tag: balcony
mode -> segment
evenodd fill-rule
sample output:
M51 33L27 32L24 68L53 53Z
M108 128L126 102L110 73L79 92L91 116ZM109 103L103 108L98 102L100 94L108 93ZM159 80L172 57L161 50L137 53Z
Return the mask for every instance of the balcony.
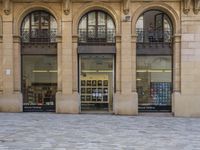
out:
M140 54L158 54L156 53L163 54L171 54L172 52L172 31L169 30L163 31L160 30L146 31L142 29L138 29L136 30L137 34L137 53Z
M113 29L102 30L100 29L95 30L79 29L79 35L78 44L81 45L115 45L115 30Z
M57 33L56 29L53 29L49 30L45 29L41 30L42 29L38 30L32 30L31 32L28 30L22 30L21 34L22 38L22 43L32 44L36 43L34 44L45 43L56 43L56 37Z

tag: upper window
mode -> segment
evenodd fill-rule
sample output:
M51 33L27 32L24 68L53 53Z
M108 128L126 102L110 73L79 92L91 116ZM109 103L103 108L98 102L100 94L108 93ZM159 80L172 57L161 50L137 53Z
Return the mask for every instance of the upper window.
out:
M50 13L43 11L36 11L32 12L25 17L22 23L21 30L22 42L27 43L49 43L56 42L56 36L57 24L55 19Z
M172 24L170 18L164 13L158 10L151 10L142 14L139 18L136 24L136 31L138 35L137 43L138 42L147 43L151 42L150 43L154 42L155 43L161 43L159 42L169 43L171 42L172 28Z
M115 43L115 25L113 20L110 15L102 11L91 11L83 16L81 19L79 23L78 34L79 32L79 44L87 44L91 43L95 44L108 43Z

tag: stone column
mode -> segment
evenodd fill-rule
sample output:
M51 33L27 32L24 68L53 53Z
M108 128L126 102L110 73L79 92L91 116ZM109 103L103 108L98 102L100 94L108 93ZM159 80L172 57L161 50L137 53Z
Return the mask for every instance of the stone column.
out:
M132 63L134 59L133 58L133 52L134 50L132 49L131 26L131 21L124 21L126 22L122 22L121 44L121 90L120 94L116 93L114 97L114 112L115 114L132 115L136 115L138 111L137 93L135 92L133 92L133 65Z
M14 69L13 67L14 75L14 92L21 92L21 54L20 56L21 52L21 45L20 36L13 36L13 41L14 47L13 51L14 55L13 59L14 61Z
M2 63L3 65L2 56L3 49L2 46L2 42L3 38L2 40L2 35L0 32L0 94L2 94L3 90L3 72Z
M121 91L121 37L122 36L118 35L116 37L116 69L115 73L116 79L116 93L118 93L118 95Z
M72 34L72 23L71 16L69 15L67 16L63 14L62 21L62 52L61 56L62 62L61 68L62 72L62 92L58 92L56 95L56 112L59 113L79 113L79 105L80 107L79 97L77 92L73 92L73 68L73 62L72 55L73 57Z
M22 96L19 92L20 85L20 81L16 81L16 88L15 85L15 71L17 71L17 69L21 69L19 67L19 63L17 64L15 64L14 59L15 58L19 59L19 56L15 56L14 50L16 50L14 46L18 47L14 44L13 43L13 26L12 15L8 15L4 14L3 17L3 23L4 31L3 29L2 48L2 61L3 59L2 67L3 75L2 73L3 81L3 92L1 96L0 94L0 111L9 112L18 112L22 111ZM15 92L15 87L17 91L18 89L18 92ZM16 70L13 69L16 68Z
M73 68L72 66L73 70L73 92L78 93L78 87L79 89L78 84L78 79L79 81L78 76L79 78L78 71L78 56L77 49L78 37L77 35L73 35L72 39L73 49L72 47L73 51L72 54Z
M57 82L57 92L62 92L62 36L57 36L57 79L58 77Z
M173 40L173 85L172 102L172 111L174 114L175 110L176 100L179 96L180 98L181 86L181 35L174 35Z
M136 86L136 82L137 73L136 62L137 64L136 60L137 56L136 49L137 37L136 33L135 35L132 35L132 42L131 40L132 44L132 92L137 93Z
M181 63L181 36L179 35L175 35L173 39L173 80L174 78L173 83L173 92L179 92L181 91L181 87L180 83L181 83L180 81L181 75L180 71L181 67L180 61Z
M11 16L4 15L3 18L3 28L4 26L3 35L2 55L3 57L3 90L4 94L12 94L14 89L14 85L13 70L13 39L12 32L13 34L12 25L12 20Z

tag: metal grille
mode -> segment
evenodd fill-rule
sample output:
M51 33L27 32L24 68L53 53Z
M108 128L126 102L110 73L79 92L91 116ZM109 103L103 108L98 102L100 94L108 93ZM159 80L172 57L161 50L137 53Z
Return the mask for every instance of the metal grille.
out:
M79 45L95 45L93 44L98 45L114 45L115 43L115 30L113 29L109 29L105 30L104 28L98 28L96 32L96 30L88 29L89 30L85 29L79 29Z
M32 30L30 33L30 30L22 30L21 34L22 38L22 43L55 43L56 41L56 33L57 33L56 29L46 30L42 29L44 30Z
M172 41L171 39L172 35L172 31L170 30L164 30L166 31L158 30L150 31L146 31L142 29L136 29L137 35L137 42L140 43L171 43Z

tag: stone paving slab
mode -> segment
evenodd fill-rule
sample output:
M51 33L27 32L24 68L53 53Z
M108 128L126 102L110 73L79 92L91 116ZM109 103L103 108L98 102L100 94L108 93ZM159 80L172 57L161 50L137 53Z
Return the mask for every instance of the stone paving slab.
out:
M147 116L127 116L105 115L95 115L83 114L77 115L45 113L0 113L0 150L200 150L200 118L179 118L167 116L163 117L161 116L157 117Z

